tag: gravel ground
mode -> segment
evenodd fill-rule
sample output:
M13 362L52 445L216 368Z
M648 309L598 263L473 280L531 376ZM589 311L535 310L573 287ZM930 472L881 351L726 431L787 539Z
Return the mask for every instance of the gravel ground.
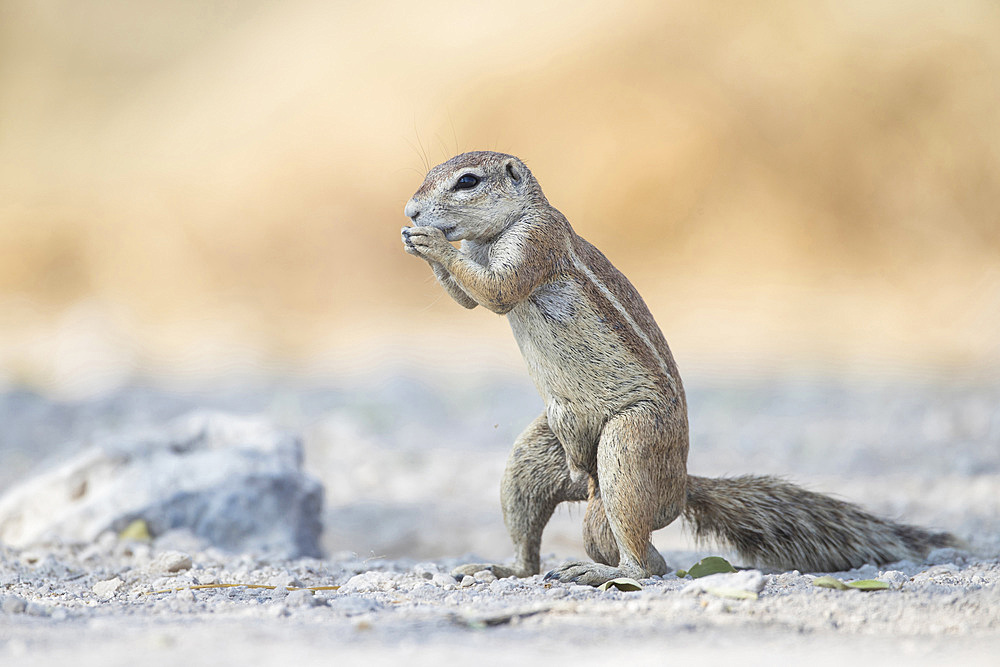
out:
M180 531L149 543L121 541L109 534L88 545L45 544L19 551L0 546L0 664L32 665L201 664L310 664L344 659L369 664L485 661L490 664L603 663L625 659L642 664L688 661L769 665L781 661L996 665L1000 641L1000 387L926 382L861 383L810 379L689 386L692 429L691 471L701 474L775 473L905 520L951 530L970 543L969 551L938 550L925 562L872 566L834 575L846 581L875 578L889 583L887 591L834 591L813 585L816 574L740 572L757 599L732 599L718 584L707 592L673 575L642 581L642 591L625 592L543 582L540 578L495 580L487 574L457 582L447 574L456 563L510 557L498 506L499 478L509 441L542 407L532 389L519 379L453 377L422 382L398 374L376 381L332 388L285 384L181 393L136 387L96 400L66 405L24 392L0 394L0 488L74 449L96 433L159 422L201 406L264 415L305 436L307 468L327 485L324 545L328 558L290 561L221 552ZM581 507L560 510L545 535L546 568L582 555ZM688 567L705 554L730 554L692 542L678 526L657 533L656 542L672 567ZM190 587L239 583L223 589Z

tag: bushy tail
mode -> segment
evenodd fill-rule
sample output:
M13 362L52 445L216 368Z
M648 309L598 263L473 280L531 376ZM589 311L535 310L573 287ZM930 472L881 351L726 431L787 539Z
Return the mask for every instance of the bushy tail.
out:
M708 478L689 476L685 517L692 525L697 539L718 539L735 548L748 564L780 570L821 571L842 571L868 563L880 564L906 559L920 560L931 548L961 545L959 541L948 533L936 533L882 519L866 512L856 505L803 489L773 477L761 476L743 476L731 478Z

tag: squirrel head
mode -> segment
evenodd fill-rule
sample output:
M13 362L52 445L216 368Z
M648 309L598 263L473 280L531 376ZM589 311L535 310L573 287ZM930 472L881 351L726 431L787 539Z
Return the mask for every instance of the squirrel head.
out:
M514 156L494 152L478 151L460 154L430 170L421 186L405 206L404 213L417 226L432 226L442 230L449 241L468 240L487 242L495 238L512 223L524 215L538 201L544 201L544 196L534 177L523 162Z

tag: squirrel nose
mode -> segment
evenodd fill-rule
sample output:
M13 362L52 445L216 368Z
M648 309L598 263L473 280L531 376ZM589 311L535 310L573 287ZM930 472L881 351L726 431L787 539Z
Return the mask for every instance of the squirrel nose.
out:
M420 205L415 199L409 200L404 209L404 215L409 218L415 223L421 211Z

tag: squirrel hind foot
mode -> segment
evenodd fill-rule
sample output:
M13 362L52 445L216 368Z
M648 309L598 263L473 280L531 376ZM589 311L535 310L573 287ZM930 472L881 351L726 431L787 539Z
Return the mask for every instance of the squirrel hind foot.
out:
M558 581L564 583L575 583L583 585L599 586L609 581L620 578L644 579L649 577L650 573L637 568L618 568L593 562L571 561L560 566L548 572L544 577L544 581Z

